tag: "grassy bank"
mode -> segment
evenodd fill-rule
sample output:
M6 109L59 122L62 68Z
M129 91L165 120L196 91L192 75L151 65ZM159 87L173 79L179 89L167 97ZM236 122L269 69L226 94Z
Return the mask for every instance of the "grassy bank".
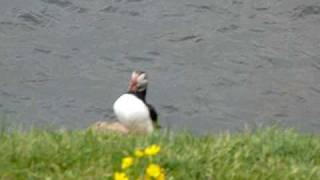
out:
M177 134L160 132L147 136L124 136L113 134L98 134L88 131L77 131L67 132L36 130L25 132L0 133L0 179L112 179L114 172L118 171L123 157L133 155L135 148L143 148L153 144L158 144L161 148L160 153L152 159L164 169L167 179L255 179L320 179L320 140L319 136L306 135L287 130L286 131L275 128L268 128L252 133L247 132L230 135L228 134L201 136L195 136L188 133L181 133ZM143 174L145 170L132 166L131 172Z

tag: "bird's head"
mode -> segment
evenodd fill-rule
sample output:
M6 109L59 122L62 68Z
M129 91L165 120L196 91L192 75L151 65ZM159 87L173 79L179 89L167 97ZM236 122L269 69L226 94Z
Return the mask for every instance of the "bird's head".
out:
M129 92L135 93L144 91L145 90L146 90L148 82L147 75L145 72L141 71L134 71L131 76L131 77L129 85Z

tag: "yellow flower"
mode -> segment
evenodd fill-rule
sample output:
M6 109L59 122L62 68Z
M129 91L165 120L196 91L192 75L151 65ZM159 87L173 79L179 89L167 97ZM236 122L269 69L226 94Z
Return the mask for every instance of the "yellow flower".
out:
M139 149L136 149L134 153L136 157L140 157L144 156L144 154L143 150Z
M145 150L145 154L151 156L158 154L160 151L160 146L158 145L154 145L156 144L152 145L146 148Z
M129 180L128 176L123 172L115 172L114 176L114 180Z
M154 178L158 178L160 176L161 172L161 167L159 165L155 164L151 164L147 167L146 171L147 175Z
M121 168L124 169L128 168L129 167L133 164L133 158L129 156L122 159L122 161Z
M161 174L155 179L158 180L165 180L165 176L164 172L159 173Z
M165 180L165 178L166 180L164 171L161 167L160 171L161 171L158 177L156 177L156 178L151 176L147 174L143 179L140 177L141 178L137 180Z

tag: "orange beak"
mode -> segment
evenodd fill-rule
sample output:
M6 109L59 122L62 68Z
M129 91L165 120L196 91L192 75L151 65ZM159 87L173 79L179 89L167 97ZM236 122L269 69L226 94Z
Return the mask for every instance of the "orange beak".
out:
M129 85L129 92L136 92L137 90L137 80L139 75L138 75L135 71L132 75Z

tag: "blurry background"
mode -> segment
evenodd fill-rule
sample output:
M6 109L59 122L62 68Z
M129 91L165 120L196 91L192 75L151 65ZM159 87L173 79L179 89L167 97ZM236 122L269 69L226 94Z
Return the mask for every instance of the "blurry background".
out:
M126 91L131 72L136 69L148 72L150 80L147 100L158 109L162 126L174 129L187 128L197 132L237 131L246 125L253 126L277 122L289 127L295 127L303 131L319 132L320 124L320 0L148 0L0 0L0 115L7 119L28 125L49 123L64 128L84 128L96 121L113 117L112 105L115 99Z

